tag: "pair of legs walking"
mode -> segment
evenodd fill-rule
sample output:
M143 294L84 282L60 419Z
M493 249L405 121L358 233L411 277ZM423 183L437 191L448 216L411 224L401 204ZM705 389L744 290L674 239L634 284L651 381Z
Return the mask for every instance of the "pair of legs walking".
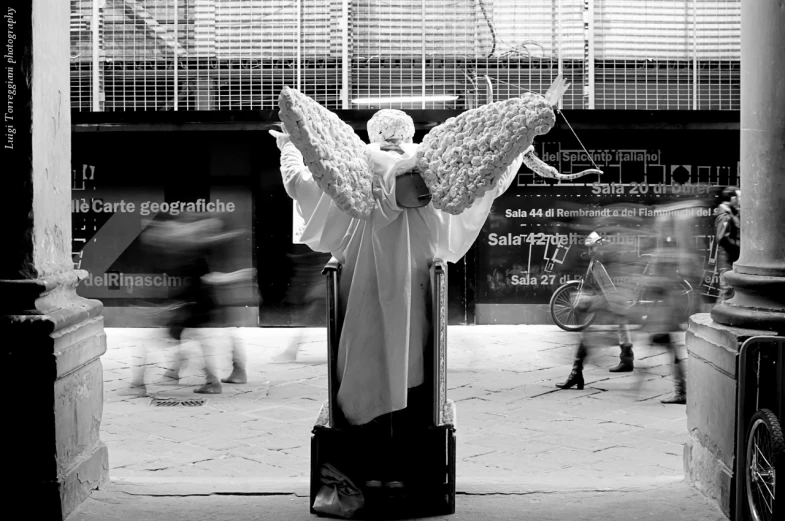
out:
M686 381L684 367L685 361L679 359L671 333L661 333L652 335L652 343L667 347L673 356L672 369L672 374L674 381L674 391L672 395L659 401L666 404L686 404Z
M229 329L233 370L227 378L219 379L216 364L215 347L211 342L203 340L199 342L203 356L206 381L203 385L194 390L195 393L206 394L222 394L222 383L242 384L247 383L246 363L247 359L246 354L233 332L234 327ZM181 347L179 345L174 366L168 369L164 376L178 380L183 361ZM182 343L183 328L172 328L171 335Z
M581 340L576 351L573 368L567 380L562 384L557 384L557 388L568 389L576 385L579 390L584 388L583 368L585 359L588 355L589 338L593 335L593 331L586 331L581 334ZM631 372L634 368L634 360L633 345L631 335L628 324L621 318L619 318L618 333L620 349L621 350L619 363L615 366L609 369L610 372Z
M205 383L193 391L202 394L222 394L222 383L241 384L247 383L246 363L247 359L245 351L235 334L235 328L228 328L230 337L232 362L232 373L227 377L219 380L214 343L204 338L198 338L189 340L198 343L202 354L206 379ZM176 350L174 363L166 370L164 377L176 380L180 380L180 373L185 361L183 345L184 341L183 336L185 329L195 329L207 322L202 319L195 317L184 323L170 326L169 335L179 343ZM147 359L147 347L140 346L139 354L141 361L135 367L131 382L133 387L137 389L140 394L146 394L146 388L144 378Z
M658 333L651 336L652 344L661 345L671 351L673 357L672 370L674 381L674 393L670 396L661 400L661 403L670 404L686 404L686 380L683 365L684 361L679 359L670 333ZM589 341L584 333L576 351L572 369L566 381L556 386L562 389L569 389L575 386L580 390L584 389L585 383L583 374L584 362L588 354ZM610 369L611 372L628 372L633 370L633 357L632 344L629 338L629 331L625 326L626 332L621 331L621 325L619 332L621 347L620 363L615 367Z

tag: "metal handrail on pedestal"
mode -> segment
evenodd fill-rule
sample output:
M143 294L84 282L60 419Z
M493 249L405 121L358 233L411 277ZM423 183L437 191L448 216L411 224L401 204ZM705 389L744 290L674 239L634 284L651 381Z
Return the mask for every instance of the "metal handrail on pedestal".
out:
M336 428L340 419L336 406L338 387L337 362L338 350L342 321L340 315L339 287L340 281L341 263L333 256L321 273L326 276L327 290L327 315L328 331L327 352L329 411L329 428Z

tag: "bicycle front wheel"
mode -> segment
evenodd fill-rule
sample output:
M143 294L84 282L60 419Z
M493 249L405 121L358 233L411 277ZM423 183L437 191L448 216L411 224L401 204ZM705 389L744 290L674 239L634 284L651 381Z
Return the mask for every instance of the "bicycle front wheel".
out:
M587 296L586 292L581 290L581 281L571 281L558 288L551 297L549 306L551 317L558 327L566 331L575 332L584 330L595 320L595 312L582 312L577 308L581 296Z
M783 494L784 487L782 481L782 477L777 475L782 473L785 456L785 440L782 429L774 413L767 409L761 409L755 413L751 419L747 439L745 482L747 500L750 516L753 521L773 521L782 519L785 514L785 498Z

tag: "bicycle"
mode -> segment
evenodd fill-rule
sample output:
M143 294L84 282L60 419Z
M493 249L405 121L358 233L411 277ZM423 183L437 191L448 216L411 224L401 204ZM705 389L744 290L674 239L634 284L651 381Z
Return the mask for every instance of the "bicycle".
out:
M588 247L589 264L585 275L579 279L566 282L555 291L550 300L549 307L552 320L563 330L573 332L582 331L591 325L596 317L596 312L585 309L584 300L601 297L607 300L608 296L613 293L619 294L619 289L608 274L606 268L598 258L599 248L608 242L595 231L585 238L584 245ZM644 321L653 307L661 303L647 286L639 282L634 287L629 297L625 302L628 315L632 315L640 321ZM689 281L679 277L675 282L677 286L676 303L676 312L681 322L686 322L693 307L694 291ZM649 275L651 262L647 262L643 272L643 278Z

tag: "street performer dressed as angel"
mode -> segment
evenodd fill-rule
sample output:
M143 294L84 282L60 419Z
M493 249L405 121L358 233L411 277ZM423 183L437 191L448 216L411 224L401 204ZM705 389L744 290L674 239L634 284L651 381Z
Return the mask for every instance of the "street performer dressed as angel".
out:
M349 424L389 434L393 418L416 413L408 408L424 382L424 350L430 335L430 268L435 258L454 263L462 258L479 235L495 199L508 189L524 161L543 176L567 178L533 157L531 143L535 135L547 133L556 121L550 103L540 95L517 98L469 111L433 129L419 145L412 142L414 127L411 117L398 110L381 110L367 123L371 144L365 145L349 126L299 92L285 88L281 95L281 118L288 133L272 132L281 151L281 171L287 193L296 203L305 225L301 240L315 251L331 253L342 265L339 293L344 319L338 347L338 405ZM387 453L388 462L375 462L374 467L387 468L385 475L366 477L399 485L395 463L402 460L393 447L386 451L377 447L375 454Z

